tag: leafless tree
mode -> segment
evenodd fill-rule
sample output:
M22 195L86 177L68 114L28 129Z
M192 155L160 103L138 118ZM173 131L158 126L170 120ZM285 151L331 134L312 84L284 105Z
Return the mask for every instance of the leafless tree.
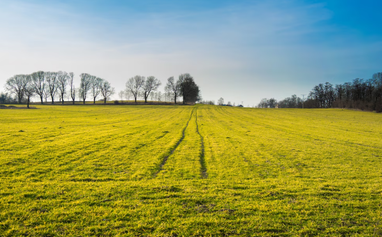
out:
M145 103L147 103L147 99L152 91L156 91L161 84L161 83L158 79L153 76L149 76L146 80L143 86L143 90L144 94Z
M153 91L151 94L150 92L150 97L151 101L154 101L154 99L156 95L155 91L154 93Z
M114 88L112 88L109 82L105 80L102 80L101 84L100 85L100 91L102 95L104 98L104 102L106 105L106 100L112 95L116 92L115 91Z
M91 78L91 92L93 99L93 104L95 104L96 99L101 92L101 91L100 87L103 81L103 79L93 76Z
M268 100L265 98L263 98L258 105L258 108L268 108Z
M159 103L162 99L162 94L159 90L157 93L157 100Z
M85 103L87 96L88 93L91 88L91 80L93 76L90 75L86 73L84 73L80 74L80 76L81 80L79 94L83 101L83 104L85 104Z
M174 102L174 96L173 92L169 91L167 92L168 94L169 102Z
M71 72L67 75L69 75L70 91L70 96L72 100L73 106L75 103L76 93L76 89L74 83L74 74L75 73Z
M43 96L44 96L44 100L46 104L48 101L49 96L49 92L46 90L45 89Z
M31 75L25 75L25 79L24 79L26 83L25 84L24 91L25 95L27 98L27 108L30 108L29 103L30 105L30 99L35 93L36 89Z
M128 102L132 96L131 92L127 90L125 90L124 93L124 97L126 100Z
M168 97L169 93L165 91L164 95L163 93L164 99L164 101L167 102L168 101Z
M119 92L118 95L120 99L121 103L123 100L124 95L125 97L125 92L123 90Z
M130 91L134 97L135 101L136 104L137 102L137 98L141 89L145 82L145 77L136 75L138 76L136 76L131 78L127 81L126 86L126 90Z
M34 87L35 90L34 90L36 94L40 97L41 103L42 105L43 103L44 93L46 89L45 77L45 73L43 71L39 71L31 74L32 79L32 83Z
M57 87L60 92L60 95L62 104L64 104L64 96L66 92L66 88L70 77L69 76L67 72L65 72L59 71L57 74Z
M25 87L27 82L26 80L26 76L24 75L15 75L7 80L5 87L5 89L11 93L16 95L18 99L18 103L21 104L25 94Z
M218 105L223 105L224 104L224 100L221 96L221 98L219 98L218 103Z
M166 91L171 92L174 97L174 102L176 105L177 101L177 96L178 98L181 92L181 81L177 80L179 81L175 82L174 77L170 77L169 79L168 77L168 81L165 88Z
M51 98L51 103L54 104L54 97L57 91L58 87L58 73L54 72L46 72L46 80L48 88L48 92Z

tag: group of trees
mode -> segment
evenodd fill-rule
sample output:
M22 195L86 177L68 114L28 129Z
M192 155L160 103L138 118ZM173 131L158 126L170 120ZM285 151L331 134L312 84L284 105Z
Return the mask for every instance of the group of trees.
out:
M22 74L13 76L6 81L5 89L12 94L16 96L18 103L26 102L29 109L30 98L34 96L38 96L42 104L50 99L52 104L56 103L54 98L58 97L62 104L64 104L66 94L71 100L74 105L77 94L82 99L84 104L88 94L91 94L94 102L99 95L103 95L105 104L107 99L115 92L108 81L86 73L80 75L81 80L80 87L77 89L74 84L74 74L61 71L57 72L49 72L39 71L31 74Z
M236 106L235 101L233 104L229 101L225 104L223 96L222 98L221 96L218 100L217 104L221 106L234 106L234 107ZM207 101L207 104L214 104L214 101ZM242 104L238 104L237 107L243 107L243 105Z
M107 99L116 92L109 82L103 79L86 73L81 73L80 76L81 80L79 90L78 88L78 93L83 102L84 105L86 100L88 96L89 93L94 103L94 105L98 96L102 96L104 103L106 103ZM71 87L70 92L74 105L75 99L75 89L73 84L71 80Z
M200 91L198 86L195 82L193 78L190 74L181 74L175 82L174 76L167 79L167 83L165 87L165 96L172 97L172 101L176 104L177 102L177 98L182 97L183 99L183 104L188 103L194 103L200 99ZM161 84L160 80L153 76L146 77L137 75L137 76L130 78L126 83L126 88L125 92L120 92L120 98L124 95L132 95L136 104L138 97L142 96L146 104L150 95L152 101L156 95L159 101L162 96L160 92L154 94Z
M264 98L264 99L261 100L257 107L260 108L276 108L277 104L277 100L273 98L269 99Z
M35 96L39 97L41 104L47 103L48 97L53 105L55 103L55 99L59 98L60 102L64 104L67 97L74 105L76 100L82 100L84 105L87 99L91 98L94 104L95 104L98 97L103 97L104 104L115 92L110 83L104 79L85 73L80 74L80 86L77 88L74 83L74 74L60 71L58 72L49 72L39 71L28 75L16 75L8 79L4 88L11 94L5 93L0 94L0 103L11 103L16 101L11 96L12 94L18 103L27 103L28 109L31 97ZM198 86L190 74L181 74L176 81L173 77L168 78L164 94L167 98L171 97L173 102L176 104L179 97L183 97L183 104L188 103L194 103L200 99L200 91ZM129 79L126 83L126 90L119 93L122 100L122 95L132 95L136 104L139 97L143 97L146 104L150 96L152 101L156 95L159 101L162 96L160 92L155 93L161 84L160 80L153 76L145 77L138 75Z
M10 94L6 93L0 93L0 104L4 104L17 103L17 102Z
M304 100L299 97L294 95L278 102L274 99L262 99L258 106L261 108L273 108L277 106L279 108L350 108L382 112L382 73L375 73L371 79L366 80L357 78L350 82L334 85L328 82L316 85L310 92L306 100Z
M306 105L307 107L316 108L330 108L334 107L339 108L351 108L381 112L382 112L382 73L375 73L372 78L367 80L356 78L351 82L347 82L343 84L332 85L331 83L327 82L324 84L320 84L314 87L310 93Z
M130 78L126 83L126 92L132 94L136 104L139 95L142 94L146 104L150 93L158 89L161 84L161 83L158 79L153 76L150 76L146 78L142 76L137 75L137 76Z

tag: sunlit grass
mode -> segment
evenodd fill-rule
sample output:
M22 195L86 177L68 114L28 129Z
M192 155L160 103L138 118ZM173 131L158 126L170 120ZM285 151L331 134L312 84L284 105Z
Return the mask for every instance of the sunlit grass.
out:
M251 235L264 236L287 235L382 235L382 114L330 109L303 110L293 109L250 109L210 106L45 106L33 105L38 108L34 110L0 110L0 236L35 235L39 236L130 235L174 236L179 235Z

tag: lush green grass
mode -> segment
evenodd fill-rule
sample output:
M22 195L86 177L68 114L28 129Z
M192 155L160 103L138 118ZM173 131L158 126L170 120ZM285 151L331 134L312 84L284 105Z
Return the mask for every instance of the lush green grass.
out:
M146 235L150 236L227 235L281 236L298 235L340 236L345 235L382 235L382 114L330 109L314 110L274 109L250 109L210 106L37 106L37 110L0 110L0 236L59 236L74 235L125 236Z

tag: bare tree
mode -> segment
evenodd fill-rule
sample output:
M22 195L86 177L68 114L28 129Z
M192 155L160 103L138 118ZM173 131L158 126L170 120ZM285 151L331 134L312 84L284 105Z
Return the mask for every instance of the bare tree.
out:
M92 76L86 73L82 73L81 75L80 73L81 80L79 94L83 101L83 103L84 105L87 97L87 95L91 87L91 80Z
M126 86L126 90L130 91L134 97L135 101L136 104L137 102L137 98L141 89L145 82L145 77L136 75L138 76L136 76L131 78L127 81Z
M178 98L181 92L181 82L179 81L175 82L174 77L170 77L169 79L168 77L168 81L165 88L166 91L171 92L174 97L174 102L176 105L177 101L177 96Z
M125 97L125 92L123 90L119 92L118 95L120 99L121 103L123 100L124 95Z
M51 98L51 103L54 104L54 97L56 93L58 88L58 84L57 80L58 76L58 73L54 72L46 72L46 80L48 88L48 92Z
M75 73L71 72L69 74L70 91L70 96L72 100L73 106L75 103L76 93L76 89L74 83L74 74Z
M268 108L268 100L265 98L263 98L258 105L258 108Z
M174 102L174 96L173 92L169 91L167 93L169 100L169 102Z
M100 85L100 91L102 95L104 98L104 102L106 105L106 100L112 95L116 92L115 91L114 88L112 88L109 82L105 80L103 80Z
M45 89L43 96L44 96L44 100L46 104L48 101L49 96L49 92L46 90Z
M29 103L30 105L30 98L34 95L36 90L34 85L33 80L31 75L25 75L25 79L24 79L26 83L25 84L24 91L25 95L27 98L27 108L30 108Z
M15 75L7 80L5 87L5 89L11 93L16 95L18 99L18 103L21 104L25 94L24 92L27 81L26 80L25 75Z
M150 92L150 97L151 101L153 101L156 95L155 91L154 93L153 91L151 94Z
M162 94L159 90L157 93L157 100L159 103L162 99Z
M164 97L164 101L167 102L168 100L169 92L166 92L165 90Z
M100 87L103 81L103 79L93 76L92 75L91 82L91 92L93 99L93 104L95 104L96 99L101 92L101 91Z
M60 95L62 104L64 104L64 96L66 93L66 88L70 77L69 76L67 72L65 72L59 71L57 74L57 87L60 92Z
M41 103L42 105L43 103L44 93L46 89L45 77L45 73L43 71L39 71L31 74L32 79L32 83L34 87L35 90L34 90L36 94L40 97Z
M221 96L221 98L219 98L218 103L218 105L223 105L224 104L224 100Z
M132 96L131 92L127 90L125 90L124 93L124 97L126 100L128 102Z
M144 94L145 103L147 103L147 99L151 92L157 90L161 83L158 79L153 76L149 76L146 80L143 86L143 90Z

